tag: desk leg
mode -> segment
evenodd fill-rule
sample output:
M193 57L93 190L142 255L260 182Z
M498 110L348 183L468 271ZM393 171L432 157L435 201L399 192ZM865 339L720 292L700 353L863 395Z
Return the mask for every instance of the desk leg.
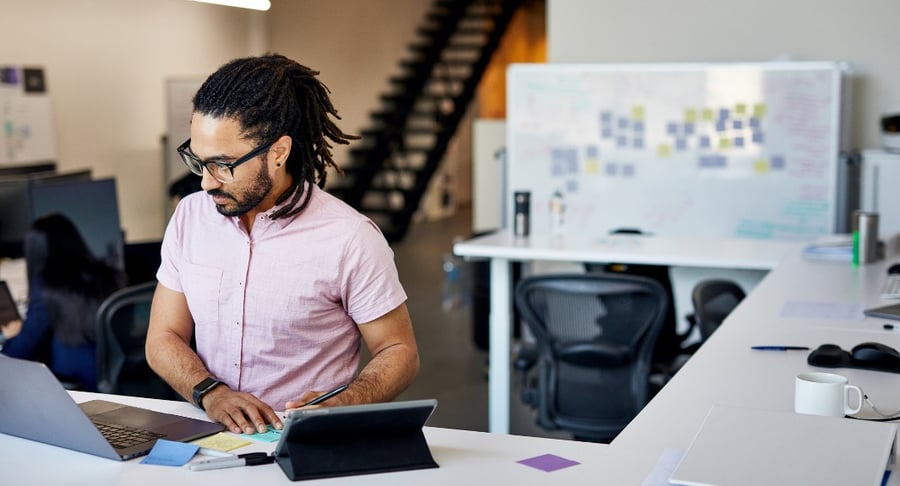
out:
M489 432L509 434L510 412L510 397L511 323L511 312L512 308L510 270L510 260L499 258L492 258L490 264L490 302L489 379Z

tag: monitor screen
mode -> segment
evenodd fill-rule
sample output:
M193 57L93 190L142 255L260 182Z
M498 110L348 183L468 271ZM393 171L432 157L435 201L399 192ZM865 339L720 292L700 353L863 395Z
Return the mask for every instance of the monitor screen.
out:
M58 180L32 184L30 190L32 212L35 219L48 214L57 213L65 215L75 224L91 251L99 258L120 269L124 269L123 252L123 237L120 224L115 178L91 180Z
M32 220L32 214L29 196L29 180L25 178L0 179L0 257L11 258L22 258L24 254L23 245L24 235Z

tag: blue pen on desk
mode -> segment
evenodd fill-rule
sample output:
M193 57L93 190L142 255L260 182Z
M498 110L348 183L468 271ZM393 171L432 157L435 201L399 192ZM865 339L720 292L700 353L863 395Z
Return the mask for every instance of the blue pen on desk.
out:
M809 347L799 346L752 346L751 349L753 350L768 351L779 351L802 350L809 350Z

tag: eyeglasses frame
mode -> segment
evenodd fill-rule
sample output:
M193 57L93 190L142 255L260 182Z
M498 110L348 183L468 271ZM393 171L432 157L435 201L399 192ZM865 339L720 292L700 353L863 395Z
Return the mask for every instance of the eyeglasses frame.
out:
M204 168L217 180L222 183L229 183L234 181L234 169L240 165L253 159L269 150L277 140L262 144L245 155L232 162L204 161L190 151L190 146L191 138L189 138L176 149L181 158L183 163L196 175L202 176L202 169ZM231 181L224 181L214 175L219 172L210 171L208 165L213 164L221 168L228 168L231 175ZM201 166L201 170L198 174L188 159L195 161Z

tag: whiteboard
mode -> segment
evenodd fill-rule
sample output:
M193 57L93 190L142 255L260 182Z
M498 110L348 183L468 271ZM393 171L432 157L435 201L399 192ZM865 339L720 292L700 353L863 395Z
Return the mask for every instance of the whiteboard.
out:
M591 231L601 235L618 228L634 228L657 235L803 240L834 232L837 217L839 144L841 140L842 82L847 66L836 62L784 62L760 64L516 64L509 67L507 77L508 202L514 191L531 191L531 231L549 231L552 193L561 192L565 206L564 231Z
M57 159L52 109L46 82L44 69L40 67L25 67L14 65L0 65L0 165L18 166L39 163L53 162Z

